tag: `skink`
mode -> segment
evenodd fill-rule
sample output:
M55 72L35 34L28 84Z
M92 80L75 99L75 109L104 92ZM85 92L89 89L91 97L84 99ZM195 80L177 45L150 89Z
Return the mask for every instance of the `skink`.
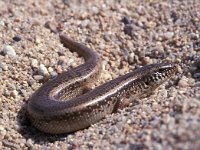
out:
M45 83L33 94L28 103L28 114L31 121L35 127L44 132L52 134L57 134L68 133L83 129L97 122L109 114L128 105L130 103L136 98L142 97L148 93L150 93L160 85L177 73L177 65L172 63L164 63L147 65L127 74L126 74L97 87L89 92L83 93L86 86L96 80L102 69L101 60L98 54L93 50L79 43L74 41L62 33L60 39L64 46L70 49L70 51L74 51L84 58L85 63L71 70L65 72L50 80Z

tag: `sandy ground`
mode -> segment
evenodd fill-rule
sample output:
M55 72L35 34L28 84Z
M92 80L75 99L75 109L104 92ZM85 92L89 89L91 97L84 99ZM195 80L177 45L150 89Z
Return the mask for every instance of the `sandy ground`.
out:
M152 149L156 150L163 149L198 149L200 146L200 56L200 2L196 0L170 1L163 1L145 0L147 1L127 0L120 1L109 0L105 1L99 0L81 0L77 1L67 0L51 0L47 1L33 0L18 0L14 1L8 0L0 0L0 7L0 124L0 149L106 149ZM26 118L26 108L28 99L46 80L83 63L83 59L79 57L76 53L72 53L59 42L59 32L64 32L69 36L95 50L102 56L103 62L103 74L97 85L101 84L118 76L145 65L158 62L174 62L180 64L179 73L170 81L158 89L155 94L150 97L138 100L129 107L107 116L106 118L86 129L70 134L57 136L45 134L34 128Z

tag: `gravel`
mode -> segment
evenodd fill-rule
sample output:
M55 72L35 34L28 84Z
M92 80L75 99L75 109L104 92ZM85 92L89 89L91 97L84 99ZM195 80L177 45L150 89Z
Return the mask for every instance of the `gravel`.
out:
M0 5L0 88L0 148L5 150L16 149L124 149L199 149L200 145L200 41L200 28L199 24L200 20L200 1L151 1L127 0L119 1L109 0L105 1L101 0L83 0L79 1L55 0L44 1L34 0L23 1L21 0L13 1L1 0ZM62 31L66 33L74 39L96 50L101 56L103 60L103 69L101 79L92 86L97 86L137 68L149 64L159 62L170 62L179 63L179 73L167 83L161 86L149 97L141 99L136 99L130 106L120 110L116 113L106 116L106 118L86 129L78 131L74 133L56 136L45 134L35 129L27 119L26 113L27 103L29 98L47 79L52 78L66 70L68 70L83 63L83 59L74 53L63 47L59 40L58 33Z

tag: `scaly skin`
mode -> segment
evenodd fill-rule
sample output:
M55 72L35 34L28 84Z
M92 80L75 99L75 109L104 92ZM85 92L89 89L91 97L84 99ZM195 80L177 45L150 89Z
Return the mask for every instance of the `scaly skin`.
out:
M75 51L85 59L85 63L73 69L63 73L42 85L33 95L30 99L28 105L28 114L31 121L35 127L44 132L52 134L57 134L68 133L83 129L99 121L107 115L112 113L113 111L126 106L134 100L134 98L138 98L150 92L177 73L177 65L170 63L165 63L148 65L110 81L82 95L81 94L87 84L96 80L101 71L101 60L97 53L83 45L72 40L65 35L61 34L60 38L65 47L69 48L71 51ZM123 98L128 96L133 98L127 100Z

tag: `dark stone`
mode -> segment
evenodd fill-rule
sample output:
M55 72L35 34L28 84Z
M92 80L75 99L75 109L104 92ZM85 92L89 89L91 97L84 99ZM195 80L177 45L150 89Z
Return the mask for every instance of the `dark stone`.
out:
M128 17L124 16L121 21L126 25L127 24L131 24L132 22Z
M13 37L13 40L17 42L21 41L21 37L17 35Z

